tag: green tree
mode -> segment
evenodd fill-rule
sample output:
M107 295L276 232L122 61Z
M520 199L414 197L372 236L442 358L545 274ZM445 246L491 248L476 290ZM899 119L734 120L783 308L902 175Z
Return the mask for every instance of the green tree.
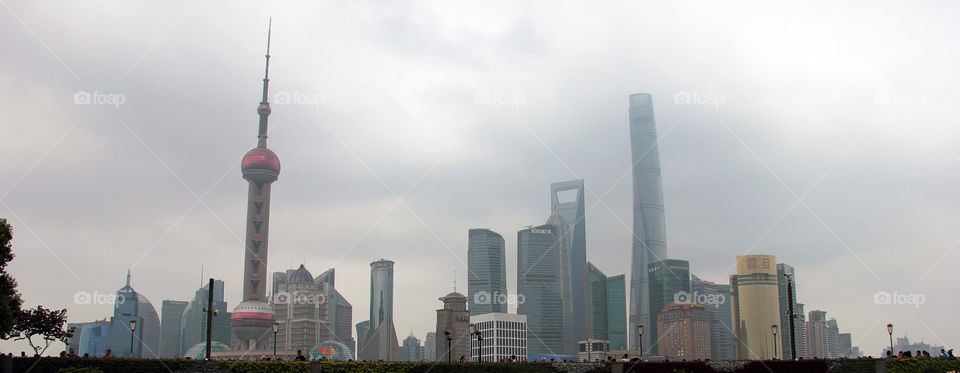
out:
M5 218L0 218L0 338L5 339L9 338L13 332L16 322L21 311L22 300L20 295L16 289L16 282L14 278L6 272L6 266L14 257L11 244L12 236L12 229Z
M21 311L14 329L14 340L27 340L29 344L34 350L36 355L42 355L53 342L59 341L67 345L73 333L73 329L65 330L63 325L67 322L66 309L56 310L49 310L37 305L36 309L30 309ZM41 337L38 342L33 339L38 336Z

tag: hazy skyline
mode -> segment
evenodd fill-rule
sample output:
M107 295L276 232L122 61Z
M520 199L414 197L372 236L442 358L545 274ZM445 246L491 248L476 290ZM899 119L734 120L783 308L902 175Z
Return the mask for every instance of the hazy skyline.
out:
M335 266L338 290L354 307L354 322L364 321L369 305L369 263L381 257L395 261L395 322L398 335L422 336L434 329L437 298L452 291L455 270L459 292L467 292L467 229L488 228L505 236L508 292L516 292L516 231L545 222L550 213L550 182L585 179L587 259L607 274L628 273L632 229L628 94L652 93L657 120L670 258L690 260L692 275L725 284L739 254L771 254L797 270L797 302L836 318L866 354L877 356L888 341L885 324L893 322L896 335L953 348L960 344L960 326L949 318L960 302L950 268L960 262L956 221L960 221L960 129L954 103L958 101L960 6L949 2L806 4L654 2L461 4L430 2L389 4L332 2L280 5L185 2L168 4L4 2L0 14L3 83L0 98L6 119L0 139L0 214L14 226L14 259L9 266L28 307L68 308L70 323L112 315L112 305L73 304L77 292L114 294L132 268L132 286L157 306L165 299L189 300L207 277L223 279L229 309L240 303L246 185L240 174L240 158L255 145L267 20L272 15L270 146L283 161L283 175L272 187L269 273L305 265L314 274ZM875 304L874 295L882 291L924 295L920 306ZM74 103L78 92L97 93L91 105ZM26 350L23 344L3 341L2 351Z

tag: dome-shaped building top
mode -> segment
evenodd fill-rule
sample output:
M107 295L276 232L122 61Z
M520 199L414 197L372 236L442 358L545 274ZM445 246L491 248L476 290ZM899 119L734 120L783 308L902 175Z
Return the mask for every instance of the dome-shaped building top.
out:
M313 284L314 279L311 273L307 270L302 263L298 268L290 273L288 280L291 283L304 283Z

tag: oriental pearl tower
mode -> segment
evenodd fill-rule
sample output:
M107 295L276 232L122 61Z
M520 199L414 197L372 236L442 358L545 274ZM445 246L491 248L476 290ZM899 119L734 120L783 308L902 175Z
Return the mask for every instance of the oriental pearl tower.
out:
M243 300L233 311L231 321L233 337L233 350L254 350L267 349L274 319L272 308L266 301L266 280L268 249L268 234L271 190L271 184L279 178L280 164L278 156L266 146L268 121L271 110L268 100L270 27L268 33L265 75L263 81L262 98L257 109L259 120L258 145L243 156L241 167L243 178L249 182L248 192L243 281Z

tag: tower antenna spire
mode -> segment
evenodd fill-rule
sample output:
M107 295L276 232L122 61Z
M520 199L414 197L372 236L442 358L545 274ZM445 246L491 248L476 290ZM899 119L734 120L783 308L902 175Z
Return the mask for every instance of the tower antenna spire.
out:
M263 81L262 94L262 98L257 110L260 117L258 139L258 147L266 147L267 131L267 118L271 112L270 106L268 100L269 74L270 42L272 31L272 16L268 22L268 35L265 59L265 71Z

